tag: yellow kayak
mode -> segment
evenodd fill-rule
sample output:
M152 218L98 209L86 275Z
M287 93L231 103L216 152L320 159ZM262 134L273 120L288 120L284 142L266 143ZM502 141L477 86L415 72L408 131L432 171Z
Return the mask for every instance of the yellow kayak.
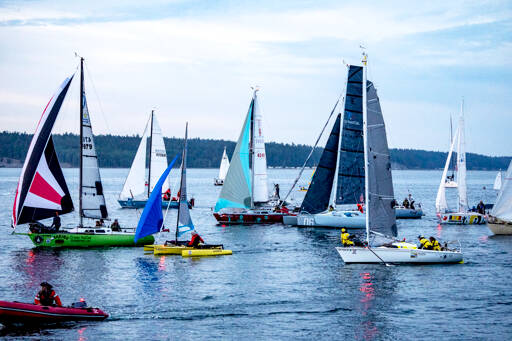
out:
M160 245L155 245L153 251L155 255L181 255L183 250L191 250L195 249L192 247L184 246L178 245L180 246L168 245L170 246Z
M198 257L213 256L228 255L232 255L232 250L227 250L219 248L214 248L216 249L197 249L183 250L181 253L182 257Z

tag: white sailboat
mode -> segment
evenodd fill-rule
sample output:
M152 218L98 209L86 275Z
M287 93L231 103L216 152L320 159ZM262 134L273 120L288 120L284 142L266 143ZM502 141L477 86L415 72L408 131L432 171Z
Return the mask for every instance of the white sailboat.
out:
M493 186L493 189L499 191L501 189L503 181L503 175L501 171L499 171L496 176Z
M147 123L138 148L121 192L119 196L118 201L122 208L140 208L144 207L160 176L166 169L168 164L166 151L162 131L153 109ZM179 208L179 203L177 199L171 201L170 194L168 200L162 200L162 208ZM170 178L167 178L161 190L161 194L170 193ZM148 171L146 176L146 163L147 145L148 141L150 152L148 156Z
M442 251L418 250L413 243L399 242L394 239L397 235L396 219L394 209L394 200L390 158L384 122L377 93L373 84L366 79L366 55L363 53L363 90L363 119L364 151L366 217L366 246L340 247L336 248L345 263L453 263L462 261L462 253L458 251Z
M465 135L464 132L464 104L462 100L461 107L461 112L459 120L459 124L455 135L452 141L444 169L436 198L436 211L441 223L452 224L481 224L485 223L485 216L475 212L469 212L467 198L466 171ZM446 196L446 183L445 181L456 141L457 141L457 171L458 211L451 211L448 207Z
M489 215L488 224L489 229L495 234L504 234L508 235L512 234L512 160L502 181L496 203L494 205Z
M220 165L218 177L214 179L214 185L217 186L222 186L226 177L229 168L230 162L229 164L229 159L226 152L226 147L224 147L224 149Z
M451 161L450 160L449 166L451 169L451 175L446 175L444 186L447 188L457 188L458 186L457 182L455 180L455 171L454 173L455 166L453 166ZM450 145L454 139L453 135L452 122L452 118L450 115Z

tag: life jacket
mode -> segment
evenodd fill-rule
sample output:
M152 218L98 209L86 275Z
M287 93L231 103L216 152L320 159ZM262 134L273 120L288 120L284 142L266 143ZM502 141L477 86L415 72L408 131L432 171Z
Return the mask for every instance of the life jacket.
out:
M433 250L437 251L441 251L441 248L438 241L437 240L433 240L435 241L431 242L433 246Z
M193 247L197 246L200 242L204 243L204 240L198 235L200 234L193 234L189 243L188 242L188 246L193 246Z
M432 244L428 239L424 238L423 237L420 241L421 247L423 249L431 250L432 248Z
M362 213L364 213L363 205L361 204L357 204L357 206L358 210Z
M52 290L49 295L46 295L43 291L39 291L35 298L35 304L39 304L45 306L49 306L54 305L54 303L59 306L63 306L58 295L56 295L55 291Z
M351 239L350 241L350 234L347 232L343 232L341 235L341 241L344 247L345 246L349 246L354 245L354 243Z

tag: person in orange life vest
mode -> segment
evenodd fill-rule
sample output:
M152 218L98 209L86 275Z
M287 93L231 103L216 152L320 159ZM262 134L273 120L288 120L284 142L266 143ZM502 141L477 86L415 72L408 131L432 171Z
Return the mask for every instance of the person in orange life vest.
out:
M165 201L169 201L171 198L171 193L170 188L168 188L163 195L163 200Z
M363 205L358 203L357 205L357 209L362 213L364 213L363 206Z
M46 282L43 282L39 285L41 285L41 289L36 296L34 300L34 303L38 305L49 306L55 305L61 307L62 307L62 304L60 299L58 295L56 295L55 291L52 290L52 285Z
M192 236L190 241L187 245L187 246L192 247L196 247L199 245L200 241L201 243L205 243L203 239L201 238L197 232L193 231L192 232Z

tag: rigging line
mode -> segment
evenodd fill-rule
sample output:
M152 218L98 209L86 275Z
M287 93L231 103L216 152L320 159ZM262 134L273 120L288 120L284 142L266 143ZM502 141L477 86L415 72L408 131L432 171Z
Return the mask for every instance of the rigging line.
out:
M107 129L107 133L112 131L110 128L103 109L102 103L99 96L94 83L93 78L89 69L88 68L87 64L84 59L84 63L88 78L91 82L96 98L97 99L101 114L104 122Z
M300 179L305 168L312 155L318 144L329 122L337 107L340 100L345 92L346 84L345 85L343 90L340 94L332 110L315 143L311 150L302 167L300 171L293 184L286 195L281 201L281 205L285 205L284 204L286 200L293 190ZM344 96L343 99L344 101Z

